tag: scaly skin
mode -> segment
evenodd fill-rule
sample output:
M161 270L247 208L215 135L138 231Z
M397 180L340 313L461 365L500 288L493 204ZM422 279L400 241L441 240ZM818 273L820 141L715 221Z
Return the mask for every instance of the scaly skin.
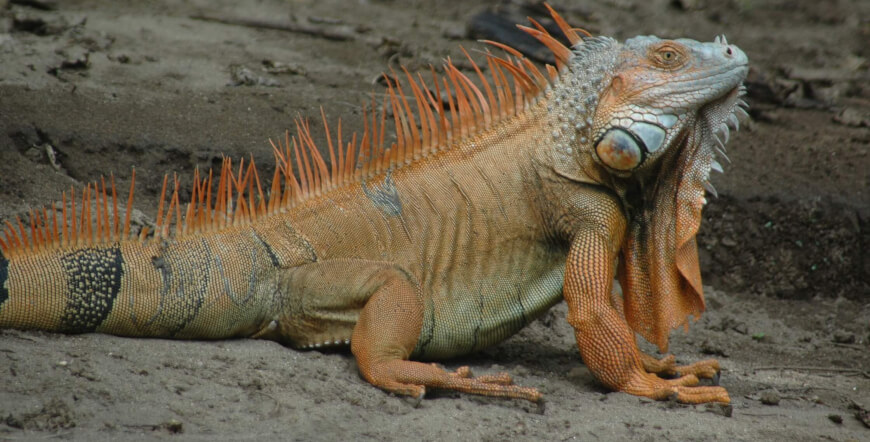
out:
M747 61L743 52L729 44L638 37L622 44L600 36L579 43L556 79L529 107L484 129L472 128L457 142L408 163L355 179L322 178L333 185L295 205L232 226L212 224L186 234L164 235L143 241L117 238L37 248L7 247L7 256L0 255L0 327L201 339L247 337L274 339L302 349L349 344L365 380L388 391L422 398L426 388L444 388L470 393L539 401L538 390L514 385L506 373L474 378L465 366L453 373L417 360L438 360L473 352L504 340L564 298L582 358L598 379L612 389L648 397L693 403L730 401L727 392L719 386L696 386L698 379L719 376L716 360L676 367L672 356L658 360L637 350L635 332L666 350L668 331L704 311L694 238L699 222L706 178L714 162L715 134L736 108ZM625 296L612 296L615 277L619 277Z

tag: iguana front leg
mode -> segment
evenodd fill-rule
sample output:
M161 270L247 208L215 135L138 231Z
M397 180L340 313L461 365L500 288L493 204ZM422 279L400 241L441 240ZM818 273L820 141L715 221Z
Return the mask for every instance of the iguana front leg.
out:
M621 239L618 219L604 223L582 223L573 233L572 243L567 260L563 293L569 308L568 321L575 329L575 337L584 362L602 383L615 390L660 400L675 397L679 402L692 403L719 402L727 403L731 400L724 388L713 386L697 387L698 377L691 373L675 379L663 379L645 370L643 358L636 344L634 334L623 317L611 303L610 299L615 270L614 264Z

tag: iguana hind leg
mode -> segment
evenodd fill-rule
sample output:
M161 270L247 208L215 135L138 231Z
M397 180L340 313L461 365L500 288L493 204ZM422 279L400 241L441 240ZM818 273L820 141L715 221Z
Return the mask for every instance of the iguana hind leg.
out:
M513 385L509 375L501 374L473 377L468 367L462 367L451 373L433 364L409 361L409 357L416 345L422 328L423 318L423 302L418 288L397 272L386 280L365 305L353 332L351 348L363 377L374 385L392 393L422 398L427 388L439 388L487 396L516 398L537 402L543 396L535 389Z

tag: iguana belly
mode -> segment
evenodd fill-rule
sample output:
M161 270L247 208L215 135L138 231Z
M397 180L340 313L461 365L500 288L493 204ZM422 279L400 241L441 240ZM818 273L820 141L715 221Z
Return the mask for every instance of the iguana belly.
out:
M502 341L517 332L562 299L564 259L533 263L535 268L519 269L457 284L426 297L423 325L418 343L412 355L413 359L435 360L472 353Z

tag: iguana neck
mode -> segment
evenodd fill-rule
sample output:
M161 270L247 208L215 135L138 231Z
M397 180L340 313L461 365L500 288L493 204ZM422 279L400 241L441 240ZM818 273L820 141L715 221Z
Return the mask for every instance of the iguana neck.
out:
M575 55L559 79L547 93L547 136L551 137L551 167L559 175L572 181L600 185L615 188L612 175L595 159L593 144L595 143L593 128L598 102L603 90L609 83L618 54L618 43L609 37L586 38L583 43L577 47Z

